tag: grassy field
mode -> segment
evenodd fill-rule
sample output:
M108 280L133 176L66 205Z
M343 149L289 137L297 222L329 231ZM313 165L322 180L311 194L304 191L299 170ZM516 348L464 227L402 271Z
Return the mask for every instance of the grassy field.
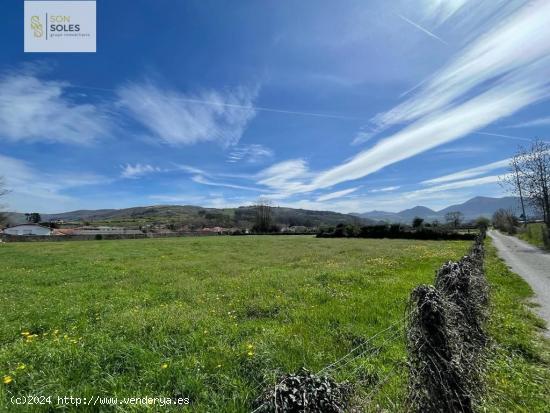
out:
M13 395L153 397L190 397L189 412L249 412L263 385L274 382L278 374L306 367L315 373L338 359L382 329L395 327L369 343L381 350L350 361L331 374L356 385L354 404L364 407L379 404L391 411L400 411L405 393L405 352L401 324L408 295L417 284L432 282L435 270L446 260L456 259L466 251L470 243L397 240L337 239L290 236L258 237L247 236L55 243L0 244L0 365L0 409L19 410L8 402ZM509 273L492 253L488 259L489 278L495 286L494 312L491 327L499 347L491 363L489 386L493 395L507 394L485 400L489 411L506 411L519 403L535 412L548 398L541 389L549 375L542 348L532 344L538 321L518 302L531 292L519 278ZM383 389L372 396L374 403L369 404L371 389L384 382Z
M542 223L529 223L526 228L520 228L517 236L521 239L527 242L540 248L548 248L549 246L544 244L544 237L545 225Z

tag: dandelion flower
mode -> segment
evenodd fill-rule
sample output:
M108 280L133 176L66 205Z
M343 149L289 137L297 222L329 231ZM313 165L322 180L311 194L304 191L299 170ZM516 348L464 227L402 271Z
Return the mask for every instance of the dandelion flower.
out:
M218 363L217 368L221 368L222 366L223 365L219 364Z
M8 384L12 382L13 380L14 379L10 376L8 375L3 377L3 382L4 384Z
M30 335L30 332L26 331L22 332L21 331L21 335L25 336L25 337Z
M161 366L162 369L164 369L168 368L168 364L167 363L163 363Z
M254 353L253 351L248 351L248 353L247 353L249 357L251 357L255 354Z
M19 363L16 369L17 370L24 370L26 367L27 366L23 363Z
M253 345L252 344L248 344L247 347L248 349L252 349L253 347Z

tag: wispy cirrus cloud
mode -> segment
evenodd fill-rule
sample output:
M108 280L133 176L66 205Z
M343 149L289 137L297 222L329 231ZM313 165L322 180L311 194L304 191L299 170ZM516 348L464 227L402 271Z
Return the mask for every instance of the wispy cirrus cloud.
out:
M477 167L465 169L458 172L427 180L421 182L422 184L427 185L438 184L448 182L464 180L470 178L476 177L496 170L503 169L509 167L512 158L508 158L500 161L494 162L484 165Z
M212 181L208 179L201 175L196 175L192 177L193 181L200 184L211 186L224 187L233 189L237 189L250 191L261 192L266 192L263 189L255 187L240 185L229 183Z
M506 127L508 128L524 128L533 127L546 126L550 126L550 117L541 117L543 118L539 118L524 122L519 123L512 125Z
M510 15L506 21L496 26L464 48L452 61L420 87L415 95L393 109L374 118L374 125L379 131L398 124L409 123L405 127L341 164L323 171L312 172L305 161L276 164L273 168L297 167L283 172L284 180L276 177L258 182L262 184L275 183L293 193L305 192L325 188L364 177L397 162L404 160L477 131L528 106L550 96L550 80L547 75L547 68L550 63L550 25L546 24L550 16L550 3L546 1L535 1ZM529 50L523 50L525 44L530 44Z
M69 144L88 144L111 135L113 126L112 120L106 109L98 105L76 103L66 93L69 83L43 80L30 71L13 71L0 74L0 139L16 142L55 142Z
M148 164L144 164L138 163L134 165L128 164L121 166L122 170L121 177L126 178L136 178L152 173L163 172L165 169Z
M421 6L426 17L434 21L439 24L444 22L454 15L465 6L468 2L468 0L422 0L422 4Z
M248 145L239 145L232 149L232 151L228 154L227 158L227 162L232 163L244 162L247 163L257 163L273 157L273 152L271 149L259 144L250 144Z
M345 196L350 194L358 190L360 188L358 187L353 187L355 188L351 188L333 192L319 196L316 201L319 202L345 197Z
M512 87L507 86L504 81L499 87L486 92L456 107L421 120L386 139L381 141L371 148L361 152L349 161L331 169L320 173L312 180L311 185L316 188L328 187L340 183L361 178L377 171L389 165L411 157L438 146L452 141L481 128L498 119L510 115L533 101L537 97L541 97L537 87L526 82L520 86L516 84Z
M390 186L381 188L375 189L373 189L369 191L370 193L389 192L395 191L401 188L401 186Z
M444 148L438 149L436 153L447 154L462 154L471 153L473 154L486 152L490 149L488 147L479 145L461 145L459 146L455 146Z
M258 174L258 179L257 183L283 193L289 194L314 190L311 186L304 182L312 176L306 161L302 159L292 159L275 164L265 169Z
M493 175L477 178L459 180L445 183L427 188L417 190L408 192L404 194L400 194L400 196L417 196L443 192L451 190L467 188L473 187L477 187L483 185L494 184L500 182L503 177L509 176L509 174L504 174L502 175Z
M19 211L23 208L33 208L41 202L48 205L55 205L58 210L63 207L76 204L77 200L65 193L66 190L76 188L97 185L103 185L112 181L110 178L92 173L59 172L51 173L41 171L28 162L17 158L0 155L0 176L5 177L6 187L10 191L6 197L9 209L12 204L17 204Z
M376 194L351 197L338 197L327 200L317 200L302 199L295 201L283 202L283 205L300 208L307 208L321 210L335 210L343 212L351 212L366 211L372 209L381 209L394 212L419 204L436 209L446 207L450 204L462 202L474 195L476 190L482 187L486 195L499 195L498 183L501 178L497 174L486 177L456 181L421 189L399 192L398 196L381 192Z
M535 83L547 92L548 82L546 74L546 65L540 63L550 55L550 45L546 40L550 34L550 28L546 23L550 15L550 3L538 0L530 3L511 14L504 23L500 23L467 46L445 67L419 88L417 94L389 111L378 115L373 120L373 125L379 132L392 125L409 122L438 111L442 111L454 106L469 93L487 84L489 89L499 88L502 83L498 81L502 76L515 75L507 77L517 83L516 88L520 88L525 80ZM532 100L538 100L538 94ZM529 43L529 48L522 47Z
M229 146L238 143L248 124L254 117L256 113L253 104L258 90L241 87L231 91L220 92L212 90L200 92L196 94L187 94L173 90L161 88L150 82L143 83L130 83L118 89L119 106L125 110L128 115L148 129L159 140L170 145L189 145L201 142L216 142L224 146Z
M482 135L496 137L508 139L513 140L517 140L521 141L532 142L532 139L525 138L521 137L508 135L488 132L476 132L477 135Z

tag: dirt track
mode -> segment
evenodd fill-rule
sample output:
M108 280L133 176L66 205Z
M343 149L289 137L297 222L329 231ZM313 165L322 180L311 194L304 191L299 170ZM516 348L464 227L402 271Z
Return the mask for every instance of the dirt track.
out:
M497 231L492 230L487 233L490 235L499 254L513 271L523 277L530 285L536 294L535 301L541 306L536 309L538 313L547 323L550 328L550 253L545 252L515 237L505 235ZM550 330L546 329L545 335L550 338Z

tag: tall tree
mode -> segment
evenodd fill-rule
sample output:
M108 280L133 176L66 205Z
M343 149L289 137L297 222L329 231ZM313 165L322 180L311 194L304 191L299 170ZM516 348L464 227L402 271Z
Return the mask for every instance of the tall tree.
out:
M512 179L505 179L511 191L518 193L521 188L521 194L533 208L541 213L547 228L550 228L550 144L537 139L532 144L529 148L520 148L518 152L511 162L511 170L517 171Z
M9 192L6 188L4 179L0 176L0 199L6 195ZM0 225L3 225L7 220L7 218L6 214L2 213L3 206L4 205L0 204Z
M415 217L412 222L412 223L413 228L419 228L423 225L424 221L424 219L419 217Z
M460 225L463 220L463 214L459 211L449 211L445 216L445 218L446 222L456 228Z
M260 198L255 206L255 213L256 211L254 230L257 232L265 233L270 231L272 222L272 210L271 201L264 198Z
M32 223L37 223L41 222L41 217L39 213L33 212L35 213L29 213L25 214L27 222Z

